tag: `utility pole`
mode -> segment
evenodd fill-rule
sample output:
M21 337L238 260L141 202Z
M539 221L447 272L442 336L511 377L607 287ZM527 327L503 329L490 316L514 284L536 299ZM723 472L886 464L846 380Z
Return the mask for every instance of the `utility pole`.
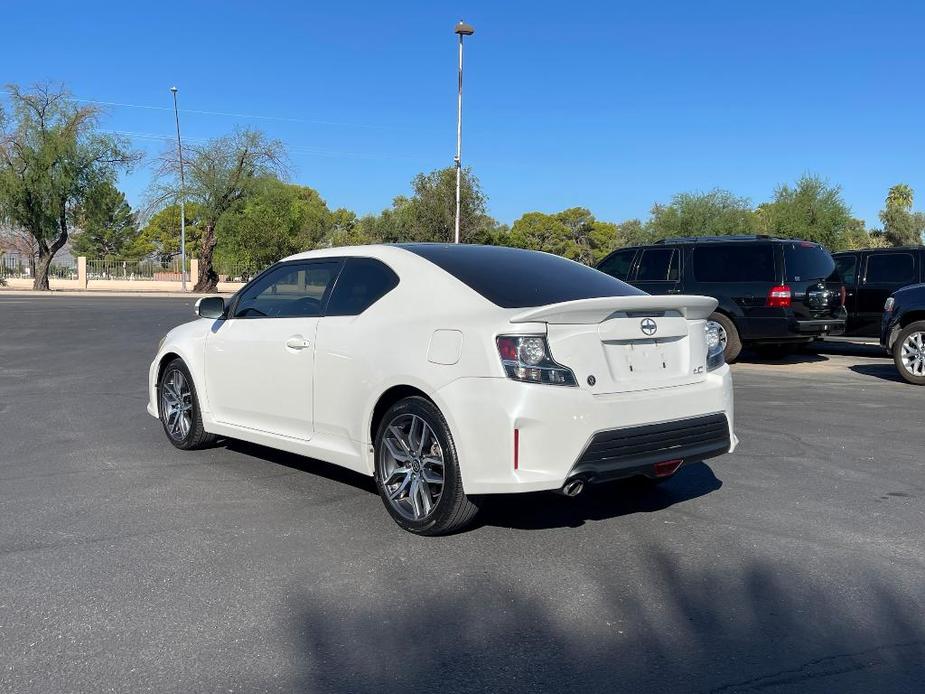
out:
M461 131L463 72L463 37L474 35L474 28L460 20L454 29L454 33L458 35L458 98L457 121L457 141L455 161L456 169L456 204L455 227L455 243L460 243L460 220L461 198Z
M181 287L183 292L187 291L186 270L185 227L185 184L184 169L177 102L177 87L173 85L170 89L173 97L177 135L177 141L179 165L180 177L180 223L181 227L180 234L181 268Z

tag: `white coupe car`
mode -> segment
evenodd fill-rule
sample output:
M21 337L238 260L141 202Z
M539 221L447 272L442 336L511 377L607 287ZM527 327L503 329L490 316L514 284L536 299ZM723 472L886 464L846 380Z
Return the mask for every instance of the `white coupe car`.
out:
M163 338L149 373L149 414L159 418L171 443L182 450L206 446L219 437L232 437L327 461L374 477L386 508L401 527L418 534L435 535L458 531L473 519L480 495L555 489L573 497L588 484L639 475L655 480L669 478L684 464L724 454L734 449L732 382L719 337L706 324L717 301L700 296L651 296L596 270L551 254L501 247L434 244L403 244L317 250L289 257L260 274L228 301L215 296L197 302L198 320L176 327Z

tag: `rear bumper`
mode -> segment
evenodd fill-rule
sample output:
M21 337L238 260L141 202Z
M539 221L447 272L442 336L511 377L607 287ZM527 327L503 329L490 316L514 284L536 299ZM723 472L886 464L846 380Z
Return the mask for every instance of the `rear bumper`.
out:
M846 324L846 318L842 317L825 319L817 319L801 320L791 316L780 316L778 317L753 317L736 319L736 324L740 331L741 338L746 341L753 341L780 342L826 336L839 336L845 334Z
M579 478L588 483L603 482L638 475L653 477L661 476L657 464L678 463L666 467L672 472L684 464L701 461L727 453L731 447L730 428L724 412L709 415L655 424L601 432L595 435L568 475L568 479Z
M820 336L831 335L835 336L844 334L846 325L846 320L815 319L815 320L795 320L796 330L800 335L813 335Z
M563 387L521 383L502 378L463 378L448 385L438 391L457 446L464 489L469 494L509 493L559 489L572 476L597 437L647 426L668 424L709 415L720 415L725 419L723 443L702 450L670 448L653 452L653 462L659 462L680 457L692 462L733 450L737 442L733 426L733 391L729 368L724 366L695 384L631 392L595 395L588 387ZM594 472L597 478L615 472L619 477L634 474L635 460L627 459L620 469L606 470L607 463ZM685 446L698 443L695 431L681 438Z

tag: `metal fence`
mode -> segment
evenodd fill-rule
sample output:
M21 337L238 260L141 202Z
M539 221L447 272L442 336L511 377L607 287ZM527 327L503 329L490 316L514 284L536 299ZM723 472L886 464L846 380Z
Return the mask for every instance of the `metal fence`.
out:
M20 256L2 256L0 259L0 277L7 279L33 279L34 277L32 270L27 261L24 262ZM49 266L49 277L57 279L77 279L78 275L76 266L68 264L55 263Z
M87 280L162 281L181 281L181 259L172 259L167 261L149 260L97 259L87 259ZM186 275L189 281L189 263L187 262Z
M247 282L264 269L254 267L253 264L241 262L225 262L216 260L213 264L215 270L219 277L219 281L224 282Z

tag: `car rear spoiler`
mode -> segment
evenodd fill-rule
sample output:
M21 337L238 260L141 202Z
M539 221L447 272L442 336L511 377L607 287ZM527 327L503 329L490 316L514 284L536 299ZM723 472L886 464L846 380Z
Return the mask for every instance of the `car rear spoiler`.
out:
M717 300L709 297L688 295L655 296L647 295L636 295L619 297L601 297L563 302L529 309L512 317L511 323L542 322L556 324L590 324L601 323L615 314L628 313L645 315L674 310L689 319L705 319L716 309Z

